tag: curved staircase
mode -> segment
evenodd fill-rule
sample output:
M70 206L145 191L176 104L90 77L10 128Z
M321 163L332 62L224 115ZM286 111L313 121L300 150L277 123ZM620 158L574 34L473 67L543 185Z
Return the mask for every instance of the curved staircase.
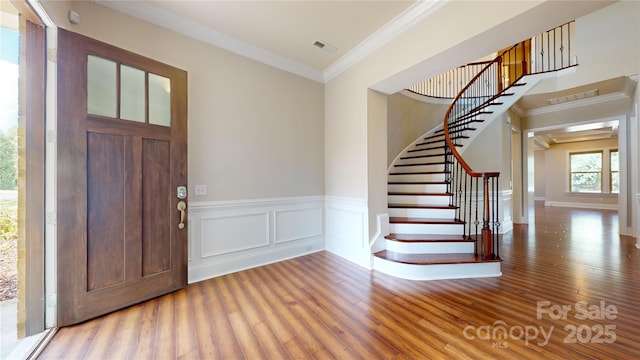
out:
M424 280L500 276L500 260L485 260L476 255L476 238L465 236L465 224L457 215L459 207L449 204L452 193L448 191L447 180L450 175L447 170L444 133L441 129L432 132L406 150L393 165L388 177L388 209L390 234L385 237L385 250L374 253L374 269L405 279ZM470 139L465 133L473 129L466 129L456 136L460 139Z
M557 32L568 33L573 23L567 23L536 37L536 41L526 40L502 52L492 61L472 64L476 67L480 64L484 65L456 95L448 109L442 126L431 131L410 145L393 163L388 174L388 227L390 234L384 237L384 250L373 253L373 268L396 277L418 280L428 280L501 276L498 233L500 229L498 172L474 172L461 156L462 150L492 121L512 106L542 78L556 76L558 71L575 67L571 64L572 54L565 51L564 36L556 36ZM442 79L458 78L457 75L445 74ZM429 79L427 89L440 80ZM451 93L451 86L447 86L440 94ZM558 44L548 39L559 39Z

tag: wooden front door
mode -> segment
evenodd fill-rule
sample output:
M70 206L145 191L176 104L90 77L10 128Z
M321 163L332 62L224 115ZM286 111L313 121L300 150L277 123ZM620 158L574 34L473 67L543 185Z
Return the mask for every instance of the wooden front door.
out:
M178 209L178 203L187 201L178 197L177 188L187 185L187 75L184 71L74 33L60 29L58 33L57 202L58 325L63 326L79 322L185 287L187 283L187 231L185 214Z

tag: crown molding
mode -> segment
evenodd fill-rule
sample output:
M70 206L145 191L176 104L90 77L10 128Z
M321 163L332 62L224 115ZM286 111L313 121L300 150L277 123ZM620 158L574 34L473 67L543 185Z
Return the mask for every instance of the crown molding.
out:
M185 18L160 8L146 1L128 1L90 0L96 3L114 10L203 42L226 50L248 58L309 79L321 83L326 83L348 69L444 5L449 0L433 1L427 1L419 0L367 38L323 71L317 70L238 39L200 24L191 22Z
M606 102L625 99L629 99L630 95L625 92L617 92L603 95L574 101L533 109L527 110L525 116L529 117L544 114L560 111L568 110L573 109L580 107L598 104Z
M223 33L193 22L175 14L155 6L145 1L123 1L91 0L96 3L122 13L167 29L245 57L274 67L309 79L318 82L323 82L323 73L312 68L245 42Z
M368 37L362 42L349 51L334 63L325 69L324 74L324 82L330 81L378 49L404 32L417 23L443 6L449 0L441 1L425 1L419 0L382 27Z

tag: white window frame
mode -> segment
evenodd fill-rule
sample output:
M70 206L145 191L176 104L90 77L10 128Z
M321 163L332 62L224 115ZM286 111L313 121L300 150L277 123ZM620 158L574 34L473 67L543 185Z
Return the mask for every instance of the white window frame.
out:
M574 195L613 195L617 197L618 193L611 193L611 174L610 153L617 150L620 158L620 151L618 147L603 147L601 148L594 148L574 150L570 150L566 151L566 162L565 175L566 193ZM601 192L571 192L571 154L590 153L592 152L602 152L603 162L601 171L602 175L601 182L602 188Z

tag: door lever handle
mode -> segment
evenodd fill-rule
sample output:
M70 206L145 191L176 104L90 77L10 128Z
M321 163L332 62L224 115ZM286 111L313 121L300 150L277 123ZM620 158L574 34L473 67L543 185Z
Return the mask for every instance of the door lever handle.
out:
M178 225L178 229L184 229L185 226L184 221L185 215L185 211L187 206L185 202L183 201L179 201L177 204L177 208L179 212L180 210L180 222Z

